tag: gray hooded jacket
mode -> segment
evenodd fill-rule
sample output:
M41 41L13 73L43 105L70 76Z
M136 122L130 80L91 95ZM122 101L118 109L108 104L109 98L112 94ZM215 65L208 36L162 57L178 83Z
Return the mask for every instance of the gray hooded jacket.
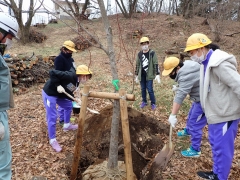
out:
M199 88L200 69L200 64L190 60L186 60L184 63L184 67L183 65L179 70L175 79L175 80L178 84L178 88L175 95L174 100L175 103L181 104L188 94L189 94L191 100L195 102L199 102L200 101Z
M208 65L204 76L204 67L202 64L200 71L200 92L201 104L207 118L209 124L214 124L228 121L235 120L240 118L240 76L237 70L237 63L235 57L232 55L220 50L215 50L212 54L209 60Z

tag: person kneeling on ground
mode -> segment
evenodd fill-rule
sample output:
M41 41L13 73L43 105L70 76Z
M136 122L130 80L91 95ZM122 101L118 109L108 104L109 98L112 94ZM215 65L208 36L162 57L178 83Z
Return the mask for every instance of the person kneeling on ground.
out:
M200 71L200 64L193 61L189 60L182 62L176 57L169 57L165 59L163 66L164 66L164 70L162 73L163 76L168 76L179 84L176 86L174 86L173 91L175 91L174 101L172 108L172 112L168 120L170 124L174 127L177 122L176 116L180 108L183 101L189 93L190 98L192 101L192 105L189 111L186 126L183 130L177 133L177 137L187 136L191 136L191 143L190 147L186 150L181 151L181 154L185 157L199 157L201 153L200 146L201 146L202 134L203 134L202 130L207 123L206 118L201 106L200 101L199 87Z
M85 65L81 65L77 67L76 73L74 68L72 68L68 71L50 70L50 79L46 83L42 91L42 96L45 108L46 108L46 114L48 129L48 134L50 143L52 147L56 152L60 152L62 149L58 143L56 139L56 132L57 110L57 105L62 107L65 111L64 116L64 120L63 131L76 130L79 126L70 123L70 119L72 110L72 101L69 101L70 98L64 93L65 91L70 95L74 96L73 92L76 91L76 87L78 87L80 83L83 84L92 77L92 73L90 69ZM78 100L80 106L82 101Z

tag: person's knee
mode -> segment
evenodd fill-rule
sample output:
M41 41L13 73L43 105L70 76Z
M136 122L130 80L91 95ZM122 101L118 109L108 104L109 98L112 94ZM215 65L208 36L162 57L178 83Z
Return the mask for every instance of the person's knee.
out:
M7 140L5 141L1 141L0 144L0 152L1 150L0 159L1 159L0 164L0 180L1 178L2 177L10 177L9 180L11 177L11 167L12 155L10 146L10 142Z

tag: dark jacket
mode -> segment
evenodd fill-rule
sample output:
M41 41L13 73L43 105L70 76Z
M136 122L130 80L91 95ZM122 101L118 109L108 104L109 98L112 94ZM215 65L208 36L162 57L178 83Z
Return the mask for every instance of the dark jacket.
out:
M71 99L63 93L58 93L57 88L57 86L61 85L64 88L67 93L73 96L73 91L69 90L68 85L71 84L77 87L79 83L78 84L78 79L74 68L71 68L70 71L64 71L54 70L50 70L49 75L50 73L50 78L45 84L43 89L45 93L49 96L56 96L60 98L64 98Z
M65 71L69 71L71 68L72 67L76 68L74 64L74 62L73 58L69 56L70 57L66 56L68 55L66 54L61 51L59 55L55 58L54 63L54 67L56 70Z

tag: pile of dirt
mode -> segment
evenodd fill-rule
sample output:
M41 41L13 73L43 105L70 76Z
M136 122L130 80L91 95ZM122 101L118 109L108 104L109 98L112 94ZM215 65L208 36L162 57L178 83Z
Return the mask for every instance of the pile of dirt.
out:
M128 107L129 127L131 138L131 146L133 166L133 170L138 179L149 179L145 174L148 165L157 153L163 148L164 144L163 140L169 132L169 126L164 124L159 121L155 119L145 115L138 111ZM95 115L86 120L83 140L83 144L80 163L79 170L83 172L91 165L101 163L108 158L109 153L110 135L112 114L113 110L111 105L101 110L100 115ZM121 125L119 127L119 136L118 161L124 161L124 150L123 139ZM161 177L157 178L161 180Z

